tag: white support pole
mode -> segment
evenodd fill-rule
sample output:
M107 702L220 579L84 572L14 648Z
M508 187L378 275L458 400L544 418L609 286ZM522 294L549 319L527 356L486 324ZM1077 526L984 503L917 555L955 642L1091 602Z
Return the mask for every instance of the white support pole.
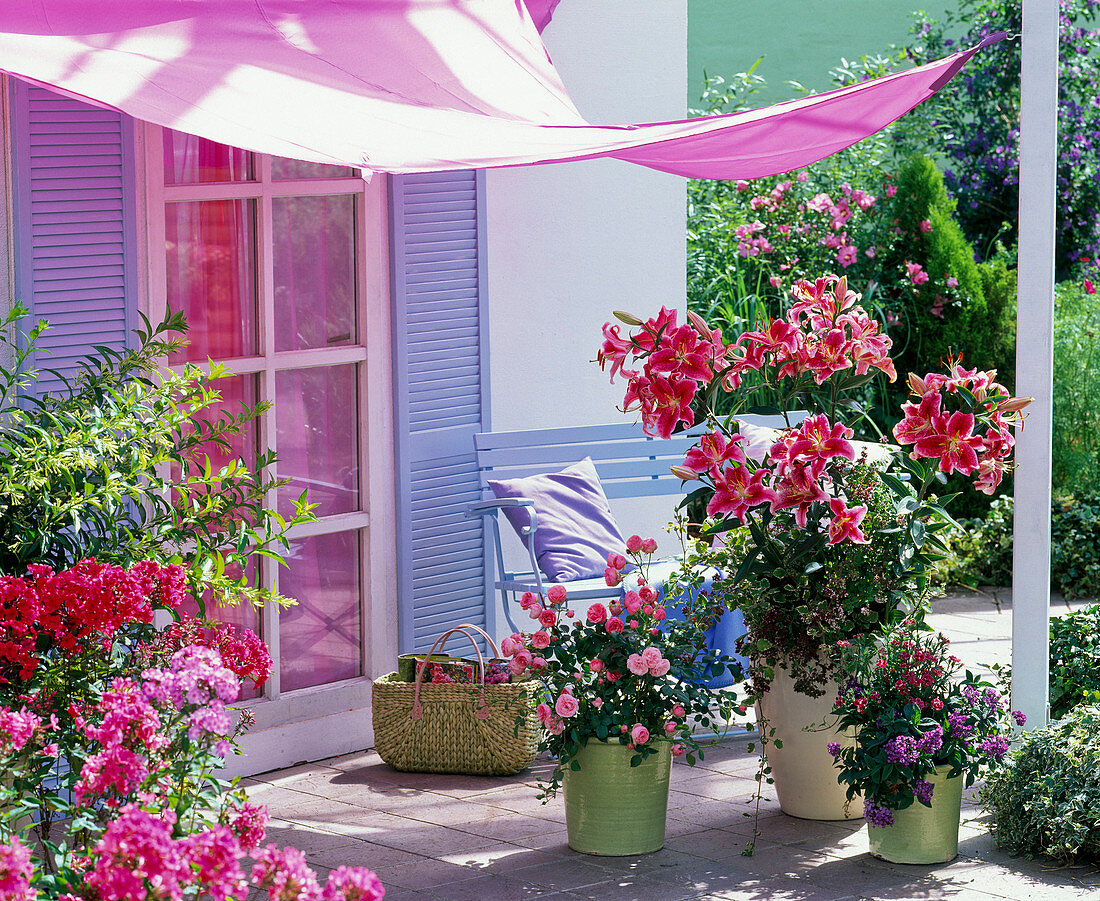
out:
M1024 428L1019 432L1016 453L1018 468L1015 479L1012 659L1012 704L1027 715L1029 728L1047 724L1049 695L1050 522L1052 422L1054 256L1057 153L1058 39L1058 0L1023 0L1022 70L1016 394L1035 397Z

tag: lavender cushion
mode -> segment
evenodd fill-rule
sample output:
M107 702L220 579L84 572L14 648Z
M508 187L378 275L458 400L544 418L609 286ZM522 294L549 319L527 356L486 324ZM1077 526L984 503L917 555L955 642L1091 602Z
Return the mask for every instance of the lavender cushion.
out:
M487 480L496 498L527 498L533 501L538 523L534 539L536 557L540 570L552 582L564 582L600 576L604 573L608 553L624 551L625 541L613 516L591 459L587 458L559 472L501 481ZM528 521L523 510L504 509L505 514L519 536Z

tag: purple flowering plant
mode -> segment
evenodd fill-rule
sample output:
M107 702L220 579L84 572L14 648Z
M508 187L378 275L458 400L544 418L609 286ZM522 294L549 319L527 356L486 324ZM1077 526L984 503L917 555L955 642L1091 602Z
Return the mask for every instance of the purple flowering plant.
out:
M838 781L847 784L847 799L863 794L866 820L873 826L892 826L895 812L919 803L930 806L935 789L927 777L941 767L950 767L949 777L963 777L968 788L982 772L998 766L1007 751L1012 722L1022 726L1025 716L1016 710L1009 714L1007 700L994 684L966 670L960 679L961 661L948 653L948 638L929 630L919 619L909 618L880 636L839 642L847 679L842 685L834 706L839 716L838 730L854 729L859 735L855 747L828 746L839 772Z

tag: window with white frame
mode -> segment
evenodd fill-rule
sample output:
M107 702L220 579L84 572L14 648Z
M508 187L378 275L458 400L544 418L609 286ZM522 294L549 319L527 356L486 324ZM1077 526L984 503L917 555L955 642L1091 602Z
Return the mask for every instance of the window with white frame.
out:
M150 308L182 310L189 321L189 343L172 363L222 363L236 375L216 383L227 407L268 401L270 408L233 451L252 461L257 448L274 449L279 457L271 474L290 481L266 500L283 515L293 512L294 500L305 489L319 519L295 530L284 568L260 557L257 578L298 603L284 610L219 610L219 618L257 629L272 649L278 671L263 691L267 698L362 677L368 664L364 608L368 581L367 351L367 303L384 302L386 273L377 271L385 258L382 185L365 183L354 170L255 154L167 129L150 129L146 163L149 188Z

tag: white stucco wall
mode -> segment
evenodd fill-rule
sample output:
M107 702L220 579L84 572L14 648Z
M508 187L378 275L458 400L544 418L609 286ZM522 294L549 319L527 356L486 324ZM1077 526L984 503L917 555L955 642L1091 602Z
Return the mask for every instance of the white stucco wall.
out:
M500 430L611 423L624 420L616 409L626 389L620 378L614 386L592 361L601 342L601 327L615 308L650 316L663 305L685 307L685 180L612 159L487 172L486 194L492 426ZM563 0L543 38L579 111L594 124L620 124L678 118L685 116L687 14L685 0ZM667 499L658 503L613 505L625 533L652 534L669 519L671 505Z

